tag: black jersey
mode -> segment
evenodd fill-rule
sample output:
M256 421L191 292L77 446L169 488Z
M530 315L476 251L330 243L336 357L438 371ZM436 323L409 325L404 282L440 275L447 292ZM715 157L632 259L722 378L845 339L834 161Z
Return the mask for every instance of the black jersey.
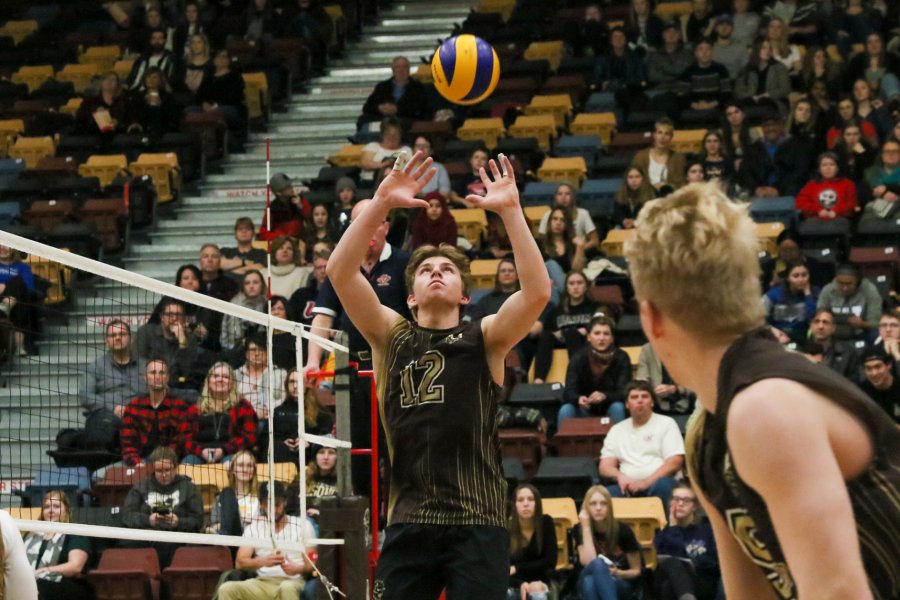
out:
M444 525L492 525L505 527L506 505L506 484L502 474L497 419L500 388L491 377L480 322L468 323L446 330L424 329L402 318L392 326L384 354L376 368L382 421L385 428L392 468L388 524L409 523Z
M704 411L693 423L688 433L688 462L694 480L718 511L743 550L764 573L779 598L797 599L797 590L763 499L741 479L734 466L727 446L726 431L727 415L734 396L749 385L764 379L781 378L795 381L823 395L857 418L868 432L875 448L871 464L861 475L846 483L854 514L863 561L874 598L881 600L900 599L900 432L889 417L855 385L825 367L813 363L801 355L788 352L778 344L767 329L757 329L741 337L730 346L723 357L718 376L718 403L715 415Z

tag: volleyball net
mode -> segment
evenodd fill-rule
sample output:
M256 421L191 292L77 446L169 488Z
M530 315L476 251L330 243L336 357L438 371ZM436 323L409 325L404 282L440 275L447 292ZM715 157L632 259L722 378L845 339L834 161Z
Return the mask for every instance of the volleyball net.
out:
M306 389L302 370L306 342L312 339L334 355L336 364L348 364L345 346L316 336L259 298L238 305L177 286L0 231L0 244L15 251L4 259L18 275L0 297L0 324L0 506L9 507L22 530L154 542L272 547L274 532L261 539L213 534L215 498L233 479L222 459L248 449L257 459L256 482L282 482L294 496L298 515L307 515L306 464L318 447L337 448L340 473L349 458L349 442L307 432L305 422L328 408ZM134 484L153 475L145 460L154 446L171 446L179 457L178 473L189 476L203 498L202 522L192 533L125 527L124 498ZM39 521L41 496L52 488L66 492L75 516L70 524ZM276 543L279 548L299 551L303 546L343 544L342 538L318 538ZM167 385L171 411L164 417L149 407L159 396L159 378ZM300 365L296 395L285 384L289 370ZM251 504L240 508L245 523L262 512ZM296 398L296 413L284 410L287 397ZM270 493L265 513L274 514L274 493ZM166 373L154 372L160 358L165 362ZM162 255L158 264L174 264ZM174 278L177 263L166 280ZM101 518L77 518L93 514Z

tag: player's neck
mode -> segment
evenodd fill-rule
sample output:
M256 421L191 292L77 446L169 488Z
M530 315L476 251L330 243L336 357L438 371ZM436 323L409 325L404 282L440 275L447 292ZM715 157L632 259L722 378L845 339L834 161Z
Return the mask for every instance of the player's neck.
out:
M420 306L416 319L418 326L423 328L440 330L456 328L460 322L459 310L458 307L448 311L449 310L424 310Z
M715 412L718 392L717 383L719 370L722 359L733 340L728 338L714 341L702 340L684 336L684 338L670 343L671 350L663 359L667 369L679 386L687 388L695 392L704 409L710 412Z

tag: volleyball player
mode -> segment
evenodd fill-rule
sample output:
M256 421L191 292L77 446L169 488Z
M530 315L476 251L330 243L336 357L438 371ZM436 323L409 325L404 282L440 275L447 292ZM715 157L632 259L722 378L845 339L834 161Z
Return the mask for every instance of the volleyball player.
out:
M496 212L505 224L514 252L522 288L506 301L496 315L461 325L461 308L468 303L469 272L466 257L452 246L423 246L412 254L406 273L409 305L416 322L408 321L380 303L358 267L371 238L392 209L427 207L426 201L413 198L432 177L431 161L419 152L403 167L402 158L378 188L370 205L350 225L328 262L327 273L348 315L372 347L380 406L392 467L387 533L376 575L373 595L376 600L401 600L435 599L445 587L448 599L502 600L505 596L509 573L505 483L502 475L496 417L506 355L536 321L550 296L550 283L543 262L522 211L510 162L501 155L502 175L495 161L489 163L491 175L480 169L487 196L469 196L467 200L477 207Z
M687 445L689 470L701 501L713 524L728 599L895 599L900 597L900 431L877 405L848 380L798 354L785 351L765 328L760 299L757 237L745 208L731 202L714 184L694 184L644 206L637 223L635 238L625 246L643 325L650 342L677 383L696 392L703 409L689 427Z

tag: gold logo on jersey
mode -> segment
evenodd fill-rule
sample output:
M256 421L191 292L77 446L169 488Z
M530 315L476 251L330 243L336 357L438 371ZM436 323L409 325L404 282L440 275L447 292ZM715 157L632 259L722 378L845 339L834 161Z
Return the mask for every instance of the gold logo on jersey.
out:
M758 529L753 519L744 508L732 508L725 511L726 523L747 556L756 564L763 569L764 574L779 597L788 600L795 598L795 586L786 564L782 562L776 562L768 548L758 537Z
M446 337L443 341L450 345L451 345L460 340L461 340L463 336L461 332L457 334L451 334Z

